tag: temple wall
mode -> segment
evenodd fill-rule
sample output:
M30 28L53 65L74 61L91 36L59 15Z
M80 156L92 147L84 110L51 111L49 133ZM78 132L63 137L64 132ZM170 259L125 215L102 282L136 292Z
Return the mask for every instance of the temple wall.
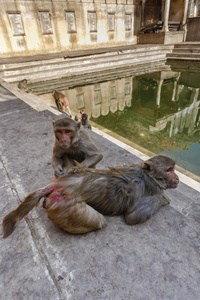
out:
M81 1L49 0L44 1L40 0L36 1L30 0L23 1L15 0L0 0L0 38L1 42L0 49L0 53L1 57L6 57L28 55L34 55L75 50L81 50L104 47L133 44L137 44L137 32L140 25L140 19L141 1L137 0L96 0L92 1L88 0Z

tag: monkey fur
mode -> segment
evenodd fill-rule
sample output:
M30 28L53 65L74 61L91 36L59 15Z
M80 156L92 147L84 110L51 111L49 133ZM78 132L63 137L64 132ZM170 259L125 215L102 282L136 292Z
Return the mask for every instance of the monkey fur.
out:
M164 194L164 189L176 188L179 182L178 177L174 171L174 167L175 163L172 159L165 156L158 155L144 162L134 165L116 168L111 168L107 170L100 170L83 167L73 167L66 175L53 179L47 187L31 192L19 206L4 217L2 225L5 239L14 231L15 224L30 212L39 202L40 198L45 198L43 206L46 210L49 219L64 230L74 234L85 233L96 229L100 229L106 227L106 221L103 215L123 215L127 224L132 225L144 222L152 216L160 207L169 203L168 197Z
M52 165L54 169L55 176L61 176L65 174L68 170L68 168L77 165L74 161L78 162L81 166L85 166L89 168L94 167L104 157L100 151L91 139L88 134L86 130L80 124L68 117L64 117L66 118L61 118L53 122L53 126L55 137L55 141L53 150L52 161Z

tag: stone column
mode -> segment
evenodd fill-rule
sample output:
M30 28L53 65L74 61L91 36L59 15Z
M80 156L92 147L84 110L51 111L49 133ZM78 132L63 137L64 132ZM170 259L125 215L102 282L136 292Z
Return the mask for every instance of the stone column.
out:
M188 8L189 0L185 0L184 7L183 22L182 20L183 28L186 24L187 16L188 12Z
M196 5L195 17L198 16L198 10L199 4L199 0L196 0L196 4L195 7Z
M195 3L194 5L194 0L190 0L189 3L188 12L188 16L189 18L194 17L194 9Z
M144 27L145 21L145 6L146 0L142 0L141 15L141 27Z
M164 18L165 4L165 0L162 0L161 13L161 21L164 22Z
M168 29L169 13L170 5L170 0L166 0L165 3L164 19L164 23L162 29L162 31L166 32L170 31Z
M187 24L186 24L188 12L188 8L189 0L185 0L184 7L184 11L182 25L181 27L183 27L180 29L184 30L184 34L183 41L187 40L186 39L187 31Z

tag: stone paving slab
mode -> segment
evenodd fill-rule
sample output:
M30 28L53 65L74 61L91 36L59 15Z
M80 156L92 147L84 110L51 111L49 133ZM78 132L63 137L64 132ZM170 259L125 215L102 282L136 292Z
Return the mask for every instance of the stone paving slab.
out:
M56 227L47 217L41 202L36 209L32 210L26 218L17 224L16 229L12 235L6 239L0 239L0 299L14 300L47 300L51 299L96 300L102 299L111 300L147 300L174 299L179 300L200 299L200 241L199 237L200 227L200 193L181 182L178 188L167 193L172 201L170 206L162 207L156 215L143 224L134 226L127 226L122 217L106 217L108 225L105 229L81 235L73 235L65 232ZM50 163L53 145L52 119L57 118L53 111L45 110L38 111L32 108L28 103L32 96L26 95L26 103L0 85L0 182L1 198L0 205L1 211L0 222L7 213L18 205L28 193L47 184L53 176L53 170ZM138 163L141 159L119 146L93 131L88 131L94 141L103 152L104 157L97 167L120 166Z

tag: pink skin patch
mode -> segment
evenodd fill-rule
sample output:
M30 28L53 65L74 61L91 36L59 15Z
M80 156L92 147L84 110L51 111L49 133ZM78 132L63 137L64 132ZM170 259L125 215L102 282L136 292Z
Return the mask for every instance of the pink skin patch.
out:
M63 104L65 103L65 106L68 107L69 105L68 101L66 97L61 97L60 99Z
M45 196L47 196L53 192L54 192L55 188L56 190L57 184L54 183L54 184L49 185L43 189L41 193L39 198L41 198Z
M44 197L45 198L43 204L43 208L47 208L46 209L54 204L57 204L63 202L70 204L75 202L73 201L76 199L68 199L66 198L66 194L63 196L62 192L59 190L59 186L58 183L54 183L44 188L40 195L40 198ZM47 201L48 200L48 204L46 207Z
M58 203L64 200L63 196L57 191L55 192L54 192L49 196L50 200L51 198L52 204L57 203Z

